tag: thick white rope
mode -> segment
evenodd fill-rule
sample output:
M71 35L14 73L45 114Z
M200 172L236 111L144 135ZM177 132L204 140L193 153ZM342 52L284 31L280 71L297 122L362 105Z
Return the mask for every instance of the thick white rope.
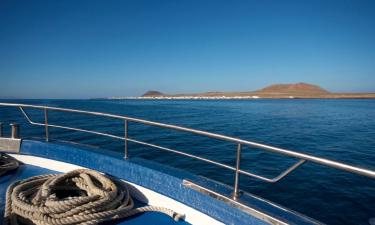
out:
M184 216L164 207L147 206L134 208L134 203L125 184L119 181L113 180L98 172L90 170L81 169L62 174L42 175L29 178L28 179L16 182L9 186L6 195L6 204L4 216L4 225L30 224L43 225L49 225L78 224L87 225L98 224L106 221L128 217L140 213L148 211L155 211L167 214L178 222Z

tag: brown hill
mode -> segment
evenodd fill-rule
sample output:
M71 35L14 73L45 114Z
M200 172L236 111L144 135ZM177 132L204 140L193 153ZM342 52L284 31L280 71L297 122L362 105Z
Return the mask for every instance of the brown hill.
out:
M326 94L330 93L326 90L316 85L314 85L306 83L297 83L293 84L277 84L271 85L262 89L256 92L267 94L267 93L290 94Z
M156 97L165 96L165 94L161 92L157 91L148 91L141 96L143 97Z
M316 85L305 83L297 83L293 84L275 84L264 88L257 91L237 92L210 92L202 93L180 94L165 94L161 92L157 91L149 91L142 95L142 97L149 97L174 98L202 98L208 97L209 98L236 98L240 97L251 98L270 98L274 99L293 98L302 98L306 99L311 98L334 99L375 99L375 93L332 93Z

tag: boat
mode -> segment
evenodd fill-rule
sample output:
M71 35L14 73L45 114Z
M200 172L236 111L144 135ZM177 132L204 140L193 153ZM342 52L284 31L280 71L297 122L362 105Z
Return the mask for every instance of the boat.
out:
M241 190L239 180L240 176L247 176L270 183L276 183L305 163L313 163L375 179L375 171L299 152L205 131L114 114L46 106L11 103L0 103L0 109L4 107L11 108L15 114L21 112L29 125L42 127L44 131L43 140L22 138L20 124L10 124L12 134L7 138L3 133L6 124L1 124L1 113L0 117L0 210L2 217L0 224L12 224L12 219L31 224L102 224L163 224L251 224L255 225L272 224L322 224L321 222L284 207ZM234 143L237 148L232 151L236 156L235 165L229 165L197 155L138 140L128 135L129 123L136 123L189 133ZM193 160L199 160L226 169L229 173L233 173L233 185L229 186L216 181L143 159L129 157L129 142L172 153ZM248 146L295 159L295 163L275 177L267 177L241 169L242 150L244 146ZM68 126L51 122L49 113L55 111L65 114L79 114L123 121L123 136L118 136L108 133ZM50 128L60 129L68 133L72 131L92 134L124 141L123 156L113 155L99 149L50 139ZM110 190L102 180L108 181L124 189L122 199L132 205L114 206L108 220L101 220L94 216L102 215L108 207L97 204L100 193ZM94 208L85 208L82 212L75 208L66 208L72 205L72 201L89 198L94 202L83 202L80 206L96 205ZM35 121L27 110L40 110L44 117L44 121ZM89 185L94 186L92 193L87 190ZM76 186L68 188L68 184ZM70 181L62 182L63 178ZM104 207L104 212L98 209ZM52 121L59 121L58 117ZM37 209L42 211L37 214ZM77 214L72 213L76 210Z

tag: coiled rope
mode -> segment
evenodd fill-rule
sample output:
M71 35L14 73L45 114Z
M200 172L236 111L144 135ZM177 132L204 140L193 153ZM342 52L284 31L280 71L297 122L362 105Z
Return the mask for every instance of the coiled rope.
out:
M134 203L125 184L115 180L112 180L106 176L91 170L79 169L63 174L42 175L29 178L28 179L16 182L9 186L6 195L6 204L4 216L5 219L4 224L16 225L21 223L25 224L50 225L77 224L88 225L101 223L107 221L128 217L140 213L148 211L155 211L167 214L178 222L184 216L164 207L147 206L134 208Z
M2 153L0 153L0 176L1 176L10 171L18 168L19 166L19 162L14 158L6 154Z

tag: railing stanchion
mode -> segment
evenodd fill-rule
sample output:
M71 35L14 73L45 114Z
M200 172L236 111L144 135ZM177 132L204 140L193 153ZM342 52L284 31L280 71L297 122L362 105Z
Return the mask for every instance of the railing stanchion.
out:
M45 126L45 139L48 143L49 139L49 134L48 119L48 112L47 108L44 108L44 112Z
M4 136L3 135L3 123L0 122L0 137Z
M11 128L11 138L14 139L18 139L19 137L19 124L13 123L10 124Z
M241 156L241 144L238 144L237 146L236 163L235 177L234 184L234 189L232 197L235 201L239 196L239 192L238 188L239 184L239 179Z
M124 142L125 141L124 143L125 147L124 145L125 154L124 158L127 159L128 159L128 120L125 120L124 123L124 134L125 138Z

